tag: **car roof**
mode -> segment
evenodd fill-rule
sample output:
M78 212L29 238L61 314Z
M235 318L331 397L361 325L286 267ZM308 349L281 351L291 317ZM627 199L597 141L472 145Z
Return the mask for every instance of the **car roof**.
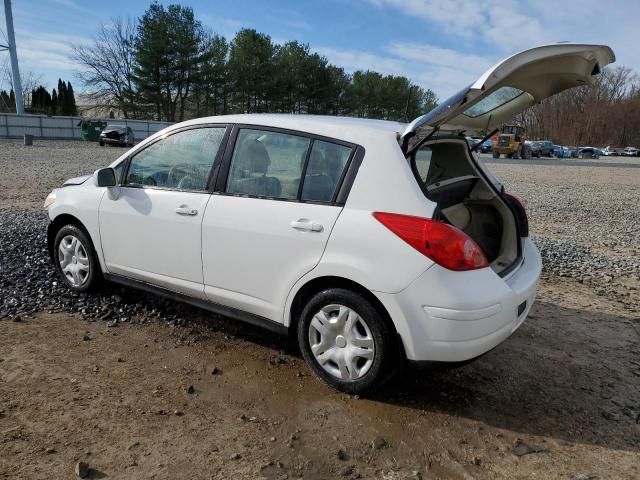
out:
M357 143L361 143L367 136L384 133L396 135L402 132L406 127L406 123L382 120L365 119L361 118L299 114L235 114L198 118L174 125L175 127L204 124L219 123L246 124L294 130L338 139Z

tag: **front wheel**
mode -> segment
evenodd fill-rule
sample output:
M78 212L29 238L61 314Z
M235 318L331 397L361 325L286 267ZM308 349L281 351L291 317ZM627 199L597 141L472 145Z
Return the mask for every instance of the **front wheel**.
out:
M320 292L312 297L302 312L298 327L298 343L304 358L316 375L333 387L349 393L360 394L370 392L379 387L392 376L397 359L396 335L382 314L368 299L353 291L341 288L332 288Z
M84 292L96 286L100 278L100 270L97 258L91 242L85 233L75 225L69 224L59 229L54 240L54 262L57 273L68 288L78 292Z
M500 153L496 151L493 151L492 154L493 158L496 159L500 158Z

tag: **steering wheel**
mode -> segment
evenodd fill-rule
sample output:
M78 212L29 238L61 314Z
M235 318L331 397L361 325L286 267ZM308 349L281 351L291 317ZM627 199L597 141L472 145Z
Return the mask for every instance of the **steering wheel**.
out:
M168 186L177 186L182 178L188 175L197 175L197 171L196 167L190 164L177 164L171 168L168 174L167 180Z

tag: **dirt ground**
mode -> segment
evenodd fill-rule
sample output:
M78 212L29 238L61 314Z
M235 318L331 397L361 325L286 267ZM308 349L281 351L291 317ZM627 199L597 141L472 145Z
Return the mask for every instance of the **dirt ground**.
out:
M448 371L407 371L375 397L366 399L338 393L320 383L284 340L244 327L235 327L233 336L223 333L225 320L207 316L194 326L172 328L160 323L107 328L104 322L87 322L66 314L38 314L18 322L0 321L0 479L72 478L76 461L88 461L93 478L343 478L424 479L557 478L640 479L640 333L636 324L616 305L594 297L589 288L546 279L529 320L511 339L470 366ZM519 440L540 451L519 457L512 452Z

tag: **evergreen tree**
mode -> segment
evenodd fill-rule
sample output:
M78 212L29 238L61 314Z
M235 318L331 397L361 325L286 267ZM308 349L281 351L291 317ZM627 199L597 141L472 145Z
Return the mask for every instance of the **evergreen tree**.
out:
M77 116L77 107L75 98L73 88L69 80L66 85L65 109L65 115L73 116Z
M274 99L272 94L275 90L277 83L275 76L274 59L275 47L269 36L252 29L241 29L231 43L229 56L228 67L233 90L236 109L241 112L263 112L269 110L269 100Z
M56 110L58 115L67 115L66 111L67 93L66 83L59 79L58 82L58 94Z
M55 87L52 91L50 108L49 109L49 114L50 116L54 116L58 114L58 95L56 90Z
M201 24L195 17L192 8L171 4L167 8L157 3L153 3L141 18L138 26L135 47L136 64L134 70L135 78L142 101L152 107L158 120L174 121L183 119L188 97L194 82L198 78L199 65L202 60L205 35Z
M31 99L31 111L40 113L48 113L51 103L51 95L44 86L40 85L37 89L32 90Z

